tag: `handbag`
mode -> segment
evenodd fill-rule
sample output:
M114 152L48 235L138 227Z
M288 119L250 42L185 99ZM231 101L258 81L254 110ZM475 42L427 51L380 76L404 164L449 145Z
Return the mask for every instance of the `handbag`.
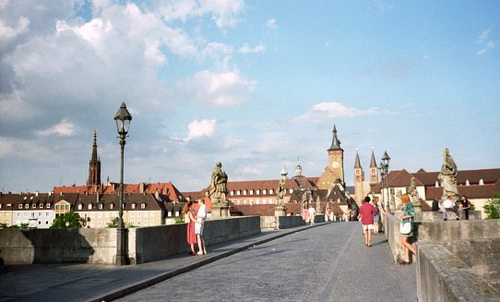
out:
M403 235L407 235L411 233L412 229L411 221L407 221L405 222L401 222L400 227L400 233Z

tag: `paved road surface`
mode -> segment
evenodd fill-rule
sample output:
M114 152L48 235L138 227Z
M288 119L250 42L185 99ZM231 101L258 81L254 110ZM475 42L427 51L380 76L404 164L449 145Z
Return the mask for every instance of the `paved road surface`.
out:
M357 222L325 224L270 241L172 278L122 298L118 301L416 301L415 265L403 266L393 263L389 253L387 241L383 235L374 236L373 247L367 248L364 243L361 227Z

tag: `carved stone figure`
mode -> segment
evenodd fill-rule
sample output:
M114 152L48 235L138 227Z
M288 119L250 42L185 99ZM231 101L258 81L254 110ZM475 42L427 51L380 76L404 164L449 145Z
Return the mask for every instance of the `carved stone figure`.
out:
M210 186L209 191L209 196L211 199L213 205L217 205L221 204L225 205L227 203L226 199L226 195L228 191L227 188L227 182L228 178L226 174L222 169L222 164L218 161L212 173Z
M285 183L285 179L283 178L281 178L277 189L277 201L276 206L279 207L283 206L284 204L284 199L286 192Z
M416 185L416 181L415 177L412 177L410 181L410 185L406 188L407 192L408 196L409 195L411 203L415 206L419 206L421 205L420 201L419 196Z
M401 190L397 190L397 193L395 195L395 209L398 210L402 210L402 202L401 200L402 192Z
M443 157L444 162L443 163L440 174L438 175L438 179L439 179L443 188L443 194L441 198L441 201L445 200L449 194L456 196L458 199L459 193L457 187L457 167L452 157L449 153L448 148L444 148Z

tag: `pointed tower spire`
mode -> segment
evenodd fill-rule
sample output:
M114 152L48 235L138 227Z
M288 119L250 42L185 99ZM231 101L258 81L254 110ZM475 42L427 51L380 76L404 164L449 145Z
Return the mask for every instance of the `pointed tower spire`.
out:
M359 159L358 149L356 149L356 153L355 164L354 168L357 169L363 168L361 166L360 157Z
M334 123L333 132L333 136L332 143L328 151L339 150L343 150L340 146L340 141L337 137L337 133L336 126Z
M286 170L285 166L284 164L281 172L281 176L285 178L286 178L288 174Z
M372 146L372 150L371 159L370 168L377 168L377 165L374 153L374 149Z
M91 158L89 162L89 175L87 183L87 185L101 185L101 163L97 153L97 129L94 129L94 134L92 150Z

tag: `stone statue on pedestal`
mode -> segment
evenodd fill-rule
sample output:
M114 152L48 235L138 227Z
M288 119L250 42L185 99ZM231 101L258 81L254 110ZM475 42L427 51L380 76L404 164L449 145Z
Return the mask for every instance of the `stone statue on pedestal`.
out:
M421 204L419 196L416 185L416 181L415 177L412 177L410 181L410 185L406 188L407 193L414 208L414 210L417 216L416 219L420 219L421 213Z
M228 191L227 188L227 182L228 178L226 174L222 169L222 164L218 161L212 173L210 186L208 194L214 206L221 205L227 205L226 195Z
M282 207L284 204L284 199L286 192L285 183L285 179L282 177L279 182L279 184L277 190L277 198L276 207Z
M444 201L450 194L454 196L458 201L459 193L457 187L457 171L458 173L457 167L452 157L449 153L448 148L444 148L443 157L443 163L440 174L438 175L438 179L439 179L443 188L443 193L440 201Z
M318 214L321 213L321 203L319 195L317 195L316 202L316 211Z
M414 207L417 206L421 206L421 202L420 201L419 196L416 185L416 181L415 177L412 177L410 181L410 185L406 188L407 194L409 195L411 203L412 203Z

